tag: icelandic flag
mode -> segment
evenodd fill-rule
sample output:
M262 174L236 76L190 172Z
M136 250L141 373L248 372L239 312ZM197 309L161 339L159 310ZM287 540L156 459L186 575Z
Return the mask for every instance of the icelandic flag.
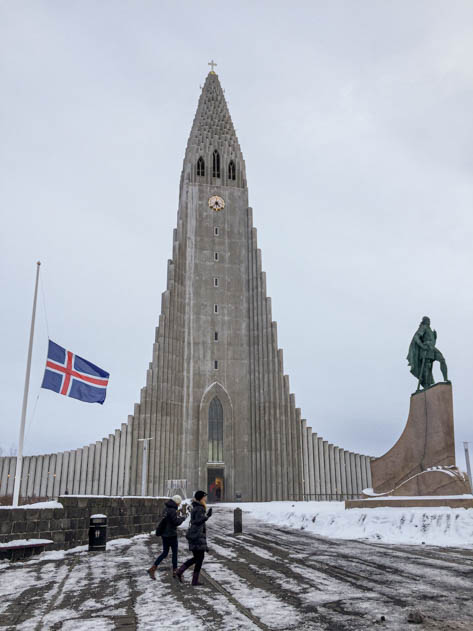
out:
M49 339L48 353L45 372L41 387L86 402L96 402L102 404L105 400L109 376L109 373L60 346Z

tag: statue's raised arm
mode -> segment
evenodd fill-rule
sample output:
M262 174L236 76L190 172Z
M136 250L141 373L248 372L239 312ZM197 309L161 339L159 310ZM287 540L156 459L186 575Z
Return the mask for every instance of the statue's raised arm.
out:
M444 381L448 382L447 366L444 358L441 352L435 347L437 336L436 331L432 330L430 326L430 317L424 316L410 344L407 359L410 368L410 372L418 379L418 389L422 386L424 389L429 387L435 383L432 370L434 361L439 361Z

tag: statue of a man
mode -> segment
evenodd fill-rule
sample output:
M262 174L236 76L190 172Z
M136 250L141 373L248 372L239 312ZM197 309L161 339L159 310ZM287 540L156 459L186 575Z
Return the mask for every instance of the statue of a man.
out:
M444 381L448 382L447 366L444 358L441 352L435 347L437 336L436 331L431 329L430 324L430 317L423 317L418 329L414 335L410 344L407 359L411 372L419 381L418 390L420 386L427 388L435 383L432 372L433 364L434 361L439 361Z

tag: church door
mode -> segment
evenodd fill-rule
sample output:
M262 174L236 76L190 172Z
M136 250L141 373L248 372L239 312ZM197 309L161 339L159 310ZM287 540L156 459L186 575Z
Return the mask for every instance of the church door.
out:
M214 503L224 501L224 469L216 468L208 468L208 503Z

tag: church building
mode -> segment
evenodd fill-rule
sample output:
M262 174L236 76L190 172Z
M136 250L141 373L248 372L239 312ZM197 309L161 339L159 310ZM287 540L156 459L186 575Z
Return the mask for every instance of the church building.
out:
M257 501L299 499L338 499L359 495L363 488L371 486L369 457L343 450L317 435L302 417L283 367L283 352L278 348L277 325L273 320L252 211L249 205L245 162L217 74L212 69L203 86L186 149L181 177L177 225L173 233L172 256L167 265L167 287L162 296L162 305L144 386L131 416L110 436L87 446L58 454L24 457L21 490L22 497L52 497L62 494L161 495L186 486L188 495L198 488L207 490L210 501ZM0 458L0 495L11 494L16 458Z

